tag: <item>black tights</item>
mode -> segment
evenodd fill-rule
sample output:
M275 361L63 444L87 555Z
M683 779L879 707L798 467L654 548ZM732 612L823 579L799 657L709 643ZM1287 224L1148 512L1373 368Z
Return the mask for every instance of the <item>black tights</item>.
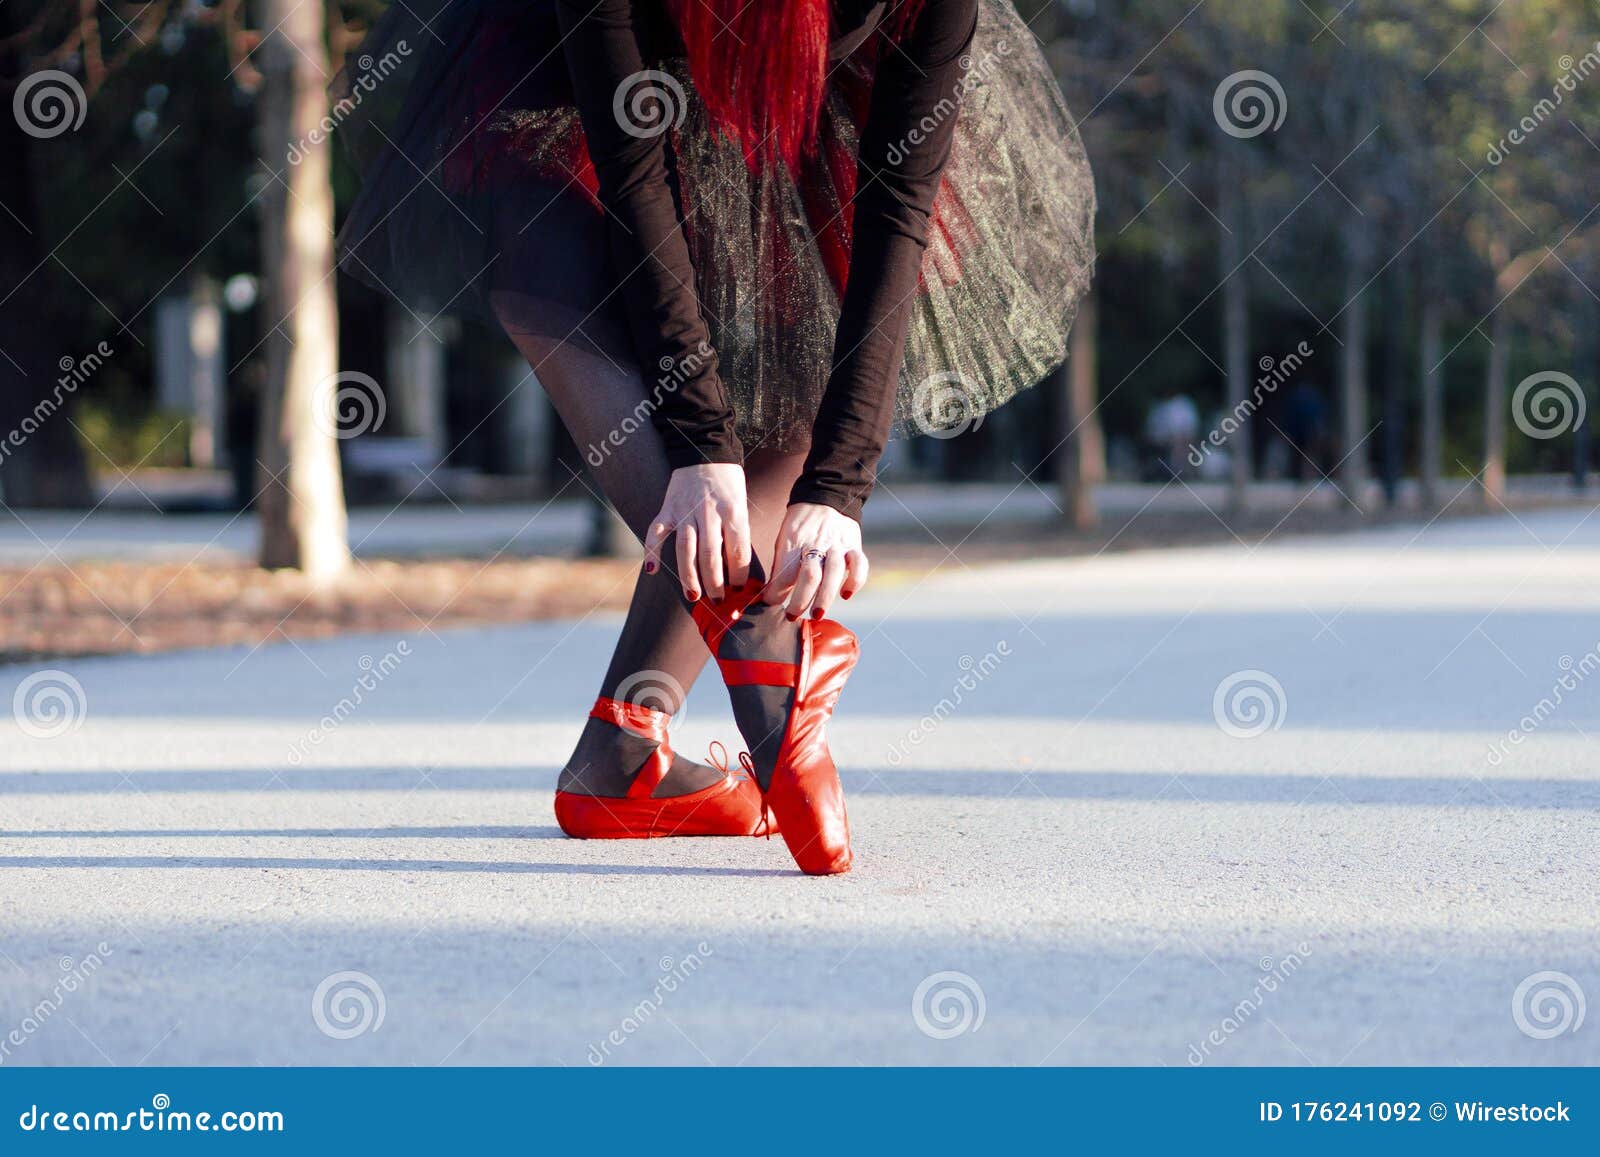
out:
M539 378L518 387L532 390L542 385L610 504L640 541L661 505L671 471L661 441L641 406L647 389L638 374L594 353L547 339L511 334ZM675 553L670 540L662 552L662 568L653 574L640 573L622 631L600 689L600 695L676 713L709 656L690 615L675 568ZM597 719L589 719L560 778L560 790L605 796L623 796L654 745ZM761 557L770 554L805 453L756 450L748 454L745 465L752 542L756 549L752 577L763 575ZM736 720L754 759L762 786L769 782L788 709L790 692L780 688L733 688L730 693ZM757 605L727 633L721 657L794 661L798 653L798 624L788 623L781 607ZM659 797L684 794L717 782L721 772L679 756L655 795Z

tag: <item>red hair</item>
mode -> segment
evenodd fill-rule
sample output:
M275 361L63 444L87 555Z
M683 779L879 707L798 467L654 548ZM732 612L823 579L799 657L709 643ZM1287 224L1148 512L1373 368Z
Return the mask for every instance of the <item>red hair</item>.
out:
M812 154L827 81L831 0L671 0L670 7L686 47L691 77L713 126L739 145L752 168L776 157L797 172L802 158ZM889 10L879 23L878 34L890 40L902 40L912 28L925 0L890 0Z
M813 146L825 87L831 4L828 0L672 0L671 7L686 46L690 73L712 125L740 146L752 168L771 157L783 160L793 171Z

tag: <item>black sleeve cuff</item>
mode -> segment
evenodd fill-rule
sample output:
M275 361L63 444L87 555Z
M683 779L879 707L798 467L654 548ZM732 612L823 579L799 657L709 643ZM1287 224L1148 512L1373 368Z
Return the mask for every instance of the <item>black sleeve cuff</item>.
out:
M848 485L832 484L814 478L808 474L802 474L791 489L789 504L804 503L826 506L860 522L864 504L872 489L872 480Z
M669 466L673 470L707 464L742 464L744 457L742 446L734 429L731 414L725 422L709 427L690 429L661 415L658 410L655 423L662 437Z

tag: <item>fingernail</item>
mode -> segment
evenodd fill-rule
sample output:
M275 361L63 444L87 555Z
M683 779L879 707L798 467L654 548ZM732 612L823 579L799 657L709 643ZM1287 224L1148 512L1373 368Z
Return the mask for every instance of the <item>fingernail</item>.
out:
M853 592L846 591L841 593L843 599L847 600L851 598Z
M793 623L798 621L799 617L800 616L786 612L785 613L786 622Z
M814 620L821 620L824 616L824 611L820 608L814 608L810 617Z
M686 599L691 602L699 601L699 593L695 591L688 591L685 595Z
M658 566L653 562L646 562L644 566L644 570L646 574L652 574L656 572Z

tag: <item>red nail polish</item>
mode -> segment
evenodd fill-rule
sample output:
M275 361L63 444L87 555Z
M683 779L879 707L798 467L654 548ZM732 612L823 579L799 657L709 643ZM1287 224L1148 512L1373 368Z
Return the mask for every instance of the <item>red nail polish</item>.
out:
M800 616L785 612L785 617L787 622L793 623L798 621L799 617Z
M691 591L686 593L686 597L688 601L693 602L698 601L699 597L699 593L697 592Z
M852 592L844 591L846 592L841 592L843 599L847 600L852 597Z
M654 562L647 562L644 567L645 574L654 574L658 568Z
M813 620L821 620L824 616L824 611L820 608L814 608L811 615Z

